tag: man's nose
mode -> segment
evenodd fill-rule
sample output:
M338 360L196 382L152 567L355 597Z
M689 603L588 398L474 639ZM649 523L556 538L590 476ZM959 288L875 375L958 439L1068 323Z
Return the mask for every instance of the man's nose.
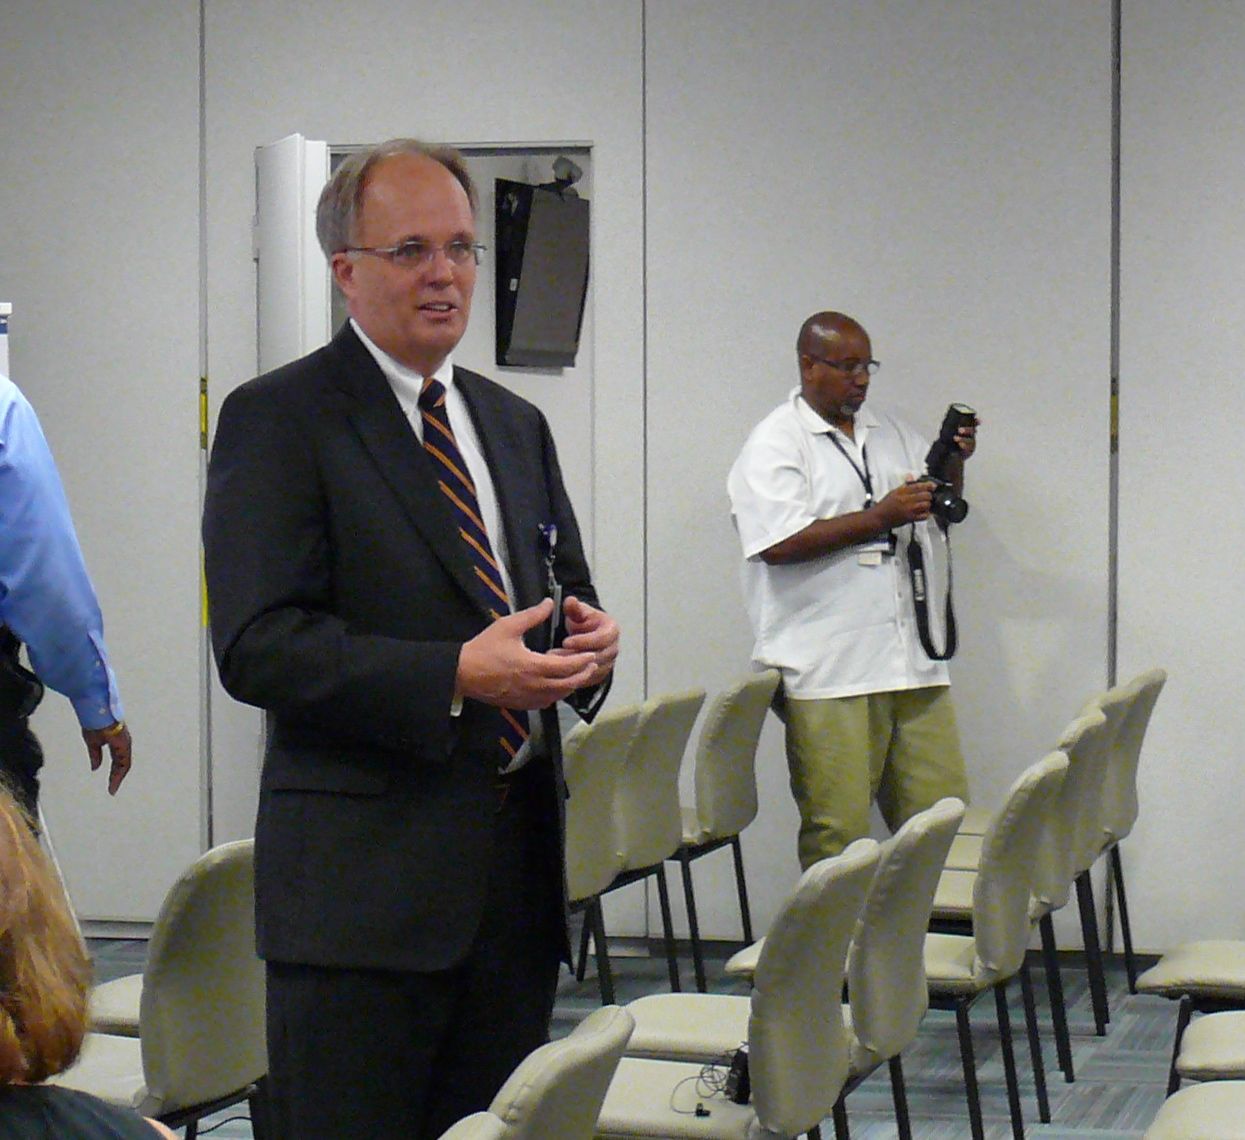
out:
M453 278L454 264L444 248L437 247L432 250L424 264L424 275L426 280L450 282Z

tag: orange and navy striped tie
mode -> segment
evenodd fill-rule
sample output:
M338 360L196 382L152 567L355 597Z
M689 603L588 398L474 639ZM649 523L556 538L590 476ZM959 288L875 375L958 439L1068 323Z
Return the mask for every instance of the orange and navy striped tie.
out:
M424 449L434 463L440 487L450 506L477 580L479 597L494 620L511 611L510 600L482 517L475 487L457 444L448 419L445 387L433 377L424 382L418 402L422 417ZM528 737L527 715L522 711L497 708L500 722L499 740L505 754L501 767L508 765Z

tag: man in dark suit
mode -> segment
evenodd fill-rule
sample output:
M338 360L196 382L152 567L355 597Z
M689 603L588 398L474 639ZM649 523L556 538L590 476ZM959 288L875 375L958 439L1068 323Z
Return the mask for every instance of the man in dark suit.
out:
M322 193L316 229L352 318L328 346L234 391L221 410L209 472L204 531L214 650L226 690L271 714L256 830L258 947L268 966L269 1048L274 1124L280 1140L392 1140L437 1136L457 1118L485 1107L518 1060L546 1039L559 962L568 957L562 838L564 788L555 702L564 700L589 717L604 694L618 649L618 626L599 608L547 424L538 409L484 378L453 365L450 355L466 328L476 274L475 189L457 153L395 139L344 161Z

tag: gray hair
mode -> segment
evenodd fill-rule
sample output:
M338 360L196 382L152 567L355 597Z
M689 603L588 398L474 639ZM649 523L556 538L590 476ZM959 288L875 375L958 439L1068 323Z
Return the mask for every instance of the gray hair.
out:
M429 158L445 167L463 187L467 194L474 216L478 207L477 191L462 155L452 147L430 144L411 138L394 138L347 156L338 166L321 192L316 211L316 234L326 258L343 250L351 244L368 181L376 166L386 159L401 155L411 155Z

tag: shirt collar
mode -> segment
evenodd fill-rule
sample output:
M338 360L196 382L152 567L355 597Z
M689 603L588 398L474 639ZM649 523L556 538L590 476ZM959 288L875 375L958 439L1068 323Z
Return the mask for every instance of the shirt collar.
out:
M418 399L425 379L421 374L398 361L376 345L352 316L350 323L364 345L375 360L387 380L404 411L411 416L418 405ZM452 354L442 362L432 377L442 383L448 393L454 387Z
M810 434L822 435L833 433L847 438L843 432L825 419L809 405L802 395L801 388L797 386L791 390L790 396L798 421ZM871 429L879 426L879 421L867 402L859 409L854 418L855 429ZM857 438L861 438L858 430Z

